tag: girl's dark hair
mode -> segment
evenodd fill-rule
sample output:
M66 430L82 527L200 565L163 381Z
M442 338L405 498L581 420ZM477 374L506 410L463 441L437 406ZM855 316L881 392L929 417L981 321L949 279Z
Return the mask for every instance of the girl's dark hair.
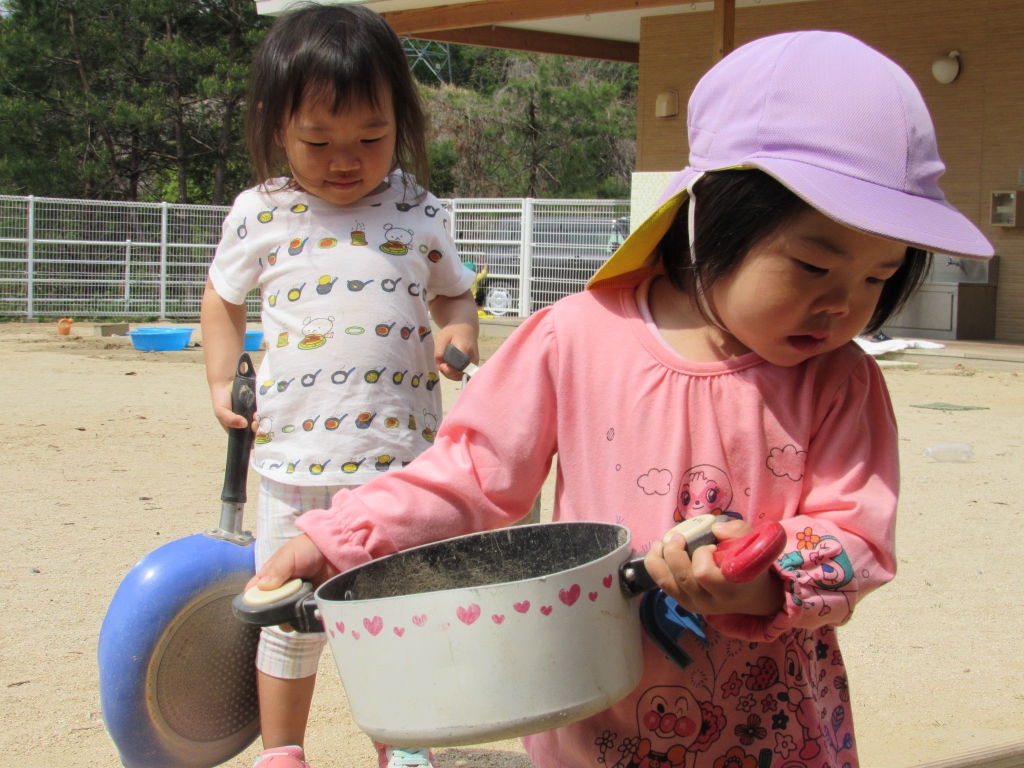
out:
M259 185L278 175L290 175L285 154L275 136L306 100L315 99L336 112L358 102L378 109L389 92L395 113L397 138L393 166L412 174L422 189L429 187L429 167L425 136L428 122L400 40L380 15L360 5L308 5L291 9L276 20L256 52L251 70L245 129L246 142L253 161L254 179Z
M710 321L704 303L697 300L698 283L705 294L720 280L736 268L753 248L773 234L779 227L811 206L771 176L759 170L736 170L709 173L695 183L694 192L698 202L695 218L695 244L698 256L696 266L691 262L688 232L688 201L678 212L671 226L659 245L658 257L672 285L692 297L698 310ZM908 246L904 263L884 284L877 306L864 332L874 334L902 307L924 279L931 261L930 253L918 248Z

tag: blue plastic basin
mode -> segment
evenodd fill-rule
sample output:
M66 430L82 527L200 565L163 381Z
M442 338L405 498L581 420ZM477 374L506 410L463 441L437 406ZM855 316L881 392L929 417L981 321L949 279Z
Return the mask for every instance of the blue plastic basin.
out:
M142 351L178 351L184 349L190 342L193 328L144 328L128 332L135 349Z
M257 351L261 349L264 335L262 331L254 330L247 330L245 336L244 351Z

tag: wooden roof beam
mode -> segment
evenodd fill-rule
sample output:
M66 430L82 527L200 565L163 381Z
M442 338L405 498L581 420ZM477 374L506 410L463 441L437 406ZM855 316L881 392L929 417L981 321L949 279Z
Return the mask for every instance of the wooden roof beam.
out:
M397 34L404 37L418 37L419 33L497 25L561 17L672 6L680 4L680 0L477 0L473 2L466 2L426 8L387 12L382 14Z
M632 63L639 63L639 44L627 42L553 33L501 26L487 26L419 33L405 36L425 40L540 53Z
M713 63L716 63L729 54L734 49L735 0L714 0L713 56Z

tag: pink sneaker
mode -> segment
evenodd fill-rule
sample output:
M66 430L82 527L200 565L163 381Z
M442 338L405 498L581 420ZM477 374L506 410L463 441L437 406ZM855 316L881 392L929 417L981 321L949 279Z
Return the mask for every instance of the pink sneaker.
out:
M432 754L428 748L396 748L375 742L378 754L379 768L436 768Z
M304 757L304 752L302 748L297 746L287 746L263 750L254 763L254 768L290 768L310 768Z

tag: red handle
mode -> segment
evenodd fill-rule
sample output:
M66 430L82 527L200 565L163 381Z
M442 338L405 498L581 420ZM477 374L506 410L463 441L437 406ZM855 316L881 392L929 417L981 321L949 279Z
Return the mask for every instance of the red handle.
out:
M777 521L760 525L745 536L737 539L727 539L719 542L713 556L716 565L720 567L725 578L732 583L741 584L751 581L770 566L781 555L786 543L786 532Z

